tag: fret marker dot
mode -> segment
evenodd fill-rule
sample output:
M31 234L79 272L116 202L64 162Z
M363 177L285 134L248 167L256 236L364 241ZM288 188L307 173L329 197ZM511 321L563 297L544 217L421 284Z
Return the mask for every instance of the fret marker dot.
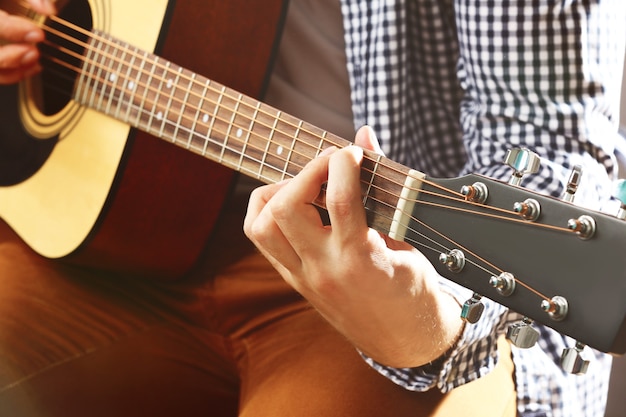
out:
M173 80L172 79L168 79L167 83L167 87L168 89L172 88L173 84Z
M128 88L129 90L133 90L135 87L135 86L134 82L130 81L128 84Z
M236 133L237 138L241 138L243 134L243 130L240 128L239 128Z
M115 82L117 78L117 75L112 73L111 75L110 73L109 79L111 82Z
M281 146L278 146L277 151L277 155L280 155L278 156L282 155L282 154L284 150L285 149Z
M163 118L163 112L159 111L156 116L157 120L161 121Z
M204 114L202 118L202 120L205 124L206 123L209 121L209 117L208 114Z

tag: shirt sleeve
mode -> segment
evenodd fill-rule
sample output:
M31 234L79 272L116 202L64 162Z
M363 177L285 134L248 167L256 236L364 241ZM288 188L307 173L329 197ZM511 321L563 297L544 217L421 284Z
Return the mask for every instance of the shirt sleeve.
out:
M367 2L355 0L342 0L355 125L368 124L374 128L389 158L435 177L459 176L471 172L506 181L512 172L502 162L508 150L517 147L529 148L541 158L540 172L523 178L522 186L556 197L561 197L573 166L582 166L583 176L575 203L594 209L604 209L610 200L612 183L616 176L615 146L622 140L618 133L620 91L626 36L626 3L621 0L575 1L538 0L531 2L472 1L466 0ZM497 362L496 340L509 324L520 317L497 304L485 299L485 310L479 323L466 326L456 346L436 362L417 368L389 368L365 358L372 367L402 386L418 391L436 388L445 391L486 374ZM442 278L441 285L462 303L471 295ZM557 350L542 347L529 353L548 356L558 363Z

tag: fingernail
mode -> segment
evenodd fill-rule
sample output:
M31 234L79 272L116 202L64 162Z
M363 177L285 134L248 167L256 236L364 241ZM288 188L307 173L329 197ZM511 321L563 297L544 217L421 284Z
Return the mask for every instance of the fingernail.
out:
M331 146L327 148L326 148L319 153L318 156L319 157L329 155L335 152L338 148L335 146Z
M34 0L34 2L41 11L45 13L50 13L48 14L54 13L56 9L55 8L54 2L50 0Z
M43 36L42 32L37 30L35 30L28 32L24 37L24 41L30 43L35 43L39 42L43 40Z
M370 125L366 125L366 128L371 139L377 140L377 136L375 131L374 130Z
M28 66L34 63L38 60L38 52L34 50L30 50L24 54L21 59L20 64L23 66Z

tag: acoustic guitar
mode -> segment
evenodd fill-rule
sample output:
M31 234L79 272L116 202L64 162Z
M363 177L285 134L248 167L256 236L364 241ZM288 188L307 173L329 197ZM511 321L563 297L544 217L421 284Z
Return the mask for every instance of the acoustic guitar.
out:
M48 41L42 45L44 73L19 85L0 88L0 216L12 226L31 247L44 256L166 280L176 279L192 267L203 250L231 187L234 171L158 140L142 130L81 105L72 96L81 54L93 47L86 45L91 30L100 30L179 63L196 72L208 75L254 97L261 97L269 74L269 66L286 8L283 0L266 1L262 7L243 1L152 0L148 1L96 0L72 0L60 9L59 19L44 21L27 10L16 0L0 0L0 8L35 18L46 27ZM27 214L26 206L35 211Z
M50 87L45 75L5 90L17 110L2 113L2 141L36 143L36 150L17 152L28 156L17 162L3 162L0 215L35 251L52 258L81 257L100 264L140 271L156 261L168 263L159 258L182 251L180 244L188 239L203 243L216 217L215 204L228 189L228 176L235 171L271 184L294 176L327 146L347 146L350 142L309 124L179 63L198 55L210 43L195 34L207 32L187 28L184 16L193 14L215 24L211 14L221 12L192 2L124 2L110 0L104 3L74 1L73 12L40 22L49 35L42 48L45 62L64 76ZM514 172L510 184L475 175L449 179L433 178L368 151L362 166L363 202L371 227L419 248L445 277L475 292L464 308L464 316L470 323L478 319L480 297L488 297L526 316L522 326L514 328L509 337L516 338L535 320L579 341L605 352L623 354L626 350L626 258L623 254L626 226L623 219L573 205L572 194L561 200L520 188L518 178L537 164L531 152L512 149L507 159ZM190 34L188 44L179 44L180 51L159 44L165 26L175 35ZM61 105L49 104L41 93L59 91L72 97ZM143 220L164 208L174 211L159 215L171 223L166 234L159 230L160 220ZM267 28L273 37L283 9L278 4ZM248 43L256 39L256 26L244 26ZM88 24L76 25L75 20L86 13L92 17ZM267 52L259 58L245 57L250 63L267 62ZM136 240L140 242L138 255L128 256ZM189 156L182 164L171 161L182 153ZM128 174L140 171L139 180L127 180ZM137 190L148 191L148 197L133 195ZM215 165L226 168L227 174L213 170ZM221 54L208 57L208 64L220 58ZM178 65L163 56L181 58ZM170 263L171 271L186 262ZM161 188L170 182L176 185L167 191ZM156 47L163 55L148 52ZM318 203L323 207L323 189ZM134 157L144 161L137 166ZM231 1L219 5L229 8Z

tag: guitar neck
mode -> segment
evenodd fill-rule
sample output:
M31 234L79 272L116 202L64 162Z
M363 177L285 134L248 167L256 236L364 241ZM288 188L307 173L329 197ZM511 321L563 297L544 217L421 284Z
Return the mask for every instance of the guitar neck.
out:
M101 32L94 32L84 57L84 62L77 78L74 94L75 101L164 140L266 183L275 183L294 176L309 162L330 146L346 147L350 142L223 85L194 73L153 54L142 51ZM380 231L388 233L409 169L388 159L368 152L362 167L362 180L364 195L364 205L368 211L371 225Z

